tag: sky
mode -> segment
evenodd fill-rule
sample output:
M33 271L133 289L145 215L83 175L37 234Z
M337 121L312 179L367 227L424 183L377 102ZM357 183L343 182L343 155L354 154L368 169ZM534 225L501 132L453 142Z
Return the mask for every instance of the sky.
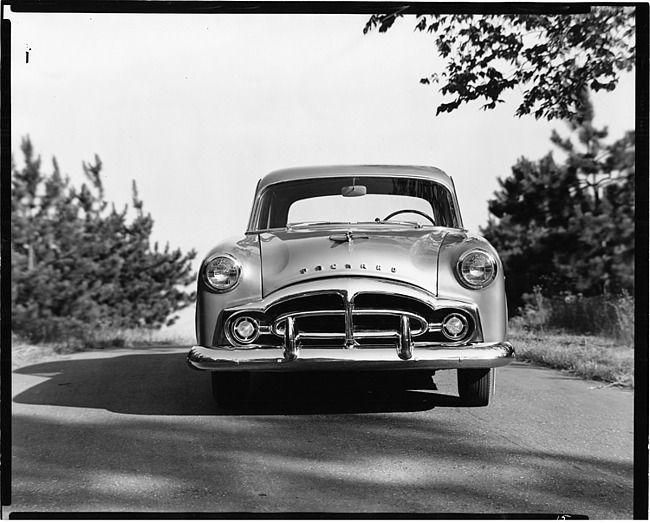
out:
M84 180L81 163L101 157L106 198L120 208L131 203L131 184L134 179L145 208L155 220L152 240L186 251L197 249L197 269L201 257L218 241L245 231L257 180L272 170L305 165L354 164L433 165L453 176L465 226L475 232L488 221L487 202L521 156L535 161L554 149L549 139L553 128L567 136L568 128L561 122L514 117L520 94L514 90L496 110L482 111L476 102L450 114L435 116L436 107L445 100L436 86L420 85L419 79L443 68L430 35L414 31L414 18L404 17L389 32L362 34L367 15L201 14L80 14L12 13L6 6L5 15L12 23L12 150L17 166L21 166L20 139L29 135L47 173L55 156L62 172L78 185ZM614 92L594 95L596 126L608 126L612 142L634 127L634 76L629 73Z

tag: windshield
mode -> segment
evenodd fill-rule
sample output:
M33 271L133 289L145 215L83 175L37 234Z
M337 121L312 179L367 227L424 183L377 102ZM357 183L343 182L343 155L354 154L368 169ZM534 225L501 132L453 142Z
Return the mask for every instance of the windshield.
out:
M388 216L391 224L397 221L449 227L460 227L452 196L446 187L431 180L399 177L382 177L362 176L288 181L268 186L254 208L251 224L254 231L307 223L384 223Z

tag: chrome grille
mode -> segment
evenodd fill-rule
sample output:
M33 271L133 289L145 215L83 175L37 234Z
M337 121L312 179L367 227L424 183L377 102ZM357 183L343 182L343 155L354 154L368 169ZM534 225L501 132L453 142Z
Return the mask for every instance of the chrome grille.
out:
M279 316L273 323L272 332L280 337L285 335L287 317L293 317L296 336L302 339L330 339L335 340L346 339L346 329L350 320L346 321L346 317L350 317L353 339L376 338L394 338L400 327L400 318L407 317L412 336L417 336L427 331L428 323L425 318L406 311L382 310L378 309L366 310L352 309L348 315L343 311L331 311L323 310L288 313Z
M467 306L442 307L407 296L375 293L360 293L350 297L343 291L335 291L296 296L274 304L265 311L240 311L225 318L226 333L238 318L245 314L255 318L260 324L260 337L251 345L283 347L290 352L298 350L301 346L340 347L359 349L366 347L396 348L402 358L400 351L406 353L419 344L459 344L478 340L480 336L476 313ZM468 328L461 338L451 340L443 334L442 321L451 313L462 315L467 320Z

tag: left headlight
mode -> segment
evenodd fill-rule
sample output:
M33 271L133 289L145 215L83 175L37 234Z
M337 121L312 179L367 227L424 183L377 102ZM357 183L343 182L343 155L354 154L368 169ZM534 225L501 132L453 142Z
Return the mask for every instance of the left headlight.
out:
M235 288L240 281L242 269L238 260L232 256L228 255L221 255L214 258L207 263L204 268L204 278L206 282L210 287L218 292L226 292Z
M497 273L497 264L493 255L486 251L480 250L470 250L462 255L458 261L457 270L458 280L465 286L471 289L481 289L486 287L494 281Z

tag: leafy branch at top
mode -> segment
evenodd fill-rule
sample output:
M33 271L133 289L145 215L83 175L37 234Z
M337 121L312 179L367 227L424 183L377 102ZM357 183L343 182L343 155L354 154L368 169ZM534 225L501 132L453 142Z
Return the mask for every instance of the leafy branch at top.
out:
M438 105L436 114L450 112L471 101L482 100L484 110L495 108L498 103L502 103L504 92L518 87L523 97L515 113L518 117L532 114L535 118L581 120L583 95L586 90L598 91L615 89L622 71L632 71L635 59L635 21L633 8L622 6L597 6L587 13L546 15L535 14L515 15L417 15L415 30L434 34L436 49L446 63L442 72L435 72L419 80L424 84L440 84L442 94L452 96L452 100ZM366 23L364 34L376 29L381 33L388 31L403 12L373 15Z

